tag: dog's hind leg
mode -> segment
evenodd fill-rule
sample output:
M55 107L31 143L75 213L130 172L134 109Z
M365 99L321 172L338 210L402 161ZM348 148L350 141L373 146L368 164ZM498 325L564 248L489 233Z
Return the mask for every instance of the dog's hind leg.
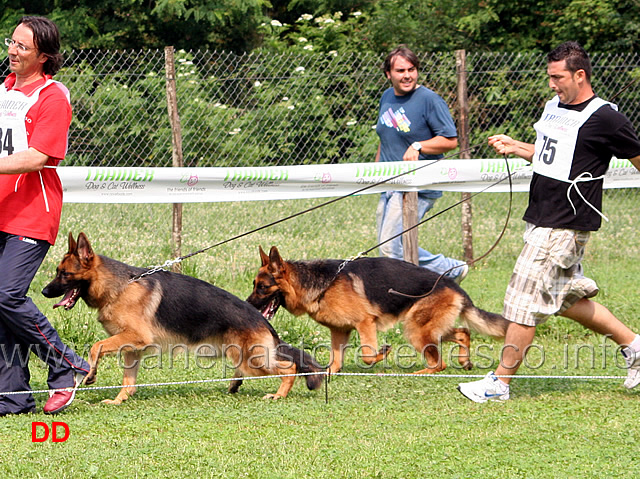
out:
M248 361L249 367L256 369L259 374L281 376L281 384L275 394L266 394L262 399L273 399L275 400L286 397L292 388L295 382L297 372L297 367L292 357L291 359L278 358L278 347L274 340L273 344L265 348L263 352L265 362L260 361L259 365L255 362Z
M443 341L453 342L459 345L459 353L457 357L460 364L464 370L468 370L472 369L473 365L470 360L470 334L468 328L453 328L450 332L443 337Z
M422 355L425 359L427 367L413 374L431 374L439 372L445 369L446 365L442 359L439 350L441 346L441 337L439 333L433 330L434 319L431 313L427 311L419 321L414 318L411 321L405 322L405 335L416 350L417 353Z
M414 374L433 374L441 371L445 369L446 365L441 357L437 344L430 337L428 340L426 337L420 350L426 360L427 368L414 372Z
M427 367L414 374L434 374L447 368L440 352L443 340L452 341L464 346L463 353L468 353L469 347L468 331L454 328L455 322L460 313L462 296L454 290L446 288L431 294L416 304L404 323L405 335L418 352L424 356ZM460 358L466 363L468 359L468 354L466 358Z
M234 378L230 383L228 389L228 393L231 394L236 394L243 382L242 376L243 377L242 373L237 369L235 371Z
M286 397L292 388L295 382L297 370L296 365L291 361L280 361L275 359L275 355L271 356L271 351L275 352L275 344L272 348L266 349L264 357L265 361L258 364L255 359L263 356L253 356L251 360L243 361L240 366L236 371L234 378L241 378L244 372L253 376L282 376L280 386L275 394L270 393L263 396L263 399L273 399L275 400ZM236 392L242 383L242 379L234 379L230 385L229 392Z
M247 352L243 350L239 344L239 338L234 337L232 338L228 338L229 342L228 344L224 344L222 348L224 362L224 357L232 362L230 366L234 369L234 374L233 379L230 383L228 389L228 394L236 394L243 382L242 379L244 375L240 368L247 359ZM225 371L227 366L225 362Z
M295 382L296 367L293 361L282 361L277 359L277 349L278 337L274 336L271 330L265 327L262 331L245 332L241 335L229 335L225 340L224 354L232 362L232 366L235 370L234 378L229 386L229 392L234 393L241 386L243 377L289 375L281 378L281 384L276 394L266 394L263 399L277 399L286 397Z
M140 366L140 362L142 355L141 351L133 350L124 351L124 363L123 386L116 397L112 400L107 399L102 401L104 404L119 405L133 395L136 391L135 385L138 371Z

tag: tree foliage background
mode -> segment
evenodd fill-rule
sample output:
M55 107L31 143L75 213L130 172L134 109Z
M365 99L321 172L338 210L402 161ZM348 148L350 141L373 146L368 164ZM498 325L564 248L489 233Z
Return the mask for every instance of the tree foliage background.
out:
M67 165L166 166L171 164L171 133L166 110L164 46L173 46L177 56L177 90L183 140L185 166L243 166L372 161L378 144L374 126L379 97L387 83L379 68L386 52L404 42L421 55L421 71L428 77L428 85L445 98L457 119L455 50L466 49L471 144L485 145L488 133L504 132L530 141L531 125L550 94L545 80L544 53L568 38L580 41L591 53L598 71L594 83L602 98L610 98L640 76L640 0L437 0L127 0L38 0L4 5L0 18L8 37L18 19L25 14L47 15L61 27L66 66L56 77L73 91L74 112ZM637 118L638 94L631 88L615 100L634 122Z
M564 40L578 40L589 52L636 52L640 46L640 0L441 0L80 0L27 0L19 3L3 0L0 21L7 36L22 15L45 15L57 22L63 34L63 48L68 49L126 49L159 48L169 45L185 50L208 49L245 53L259 48L280 50L295 45L295 39L305 34L306 25L298 20L304 15L331 19L335 24L316 35L315 49L382 53L401 43L409 44L414 50L425 52L465 49L469 51L546 51ZM269 29L273 21L281 26L276 39Z

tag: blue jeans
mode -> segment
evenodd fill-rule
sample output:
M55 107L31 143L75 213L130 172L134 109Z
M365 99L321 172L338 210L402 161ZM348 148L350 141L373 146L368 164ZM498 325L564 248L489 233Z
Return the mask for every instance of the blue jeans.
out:
M88 363L63 343L55 329L27 295L29 287L49 248L49 244L44 241L31 239L0 232L0 392L30 391L29 357L32 351L48 366L48 385L51 390L74 386L74 372L85 376L89 370ZM27 412L36 405L31 393L12 395L0 395L0 413L16 413Z
M403 192L389 191L381 194L377 208L376 215L379 243L403 231L402 211L403 201ZM437 273L441 274L456 266L463 264L465 262L446 257L441 254L434 254L422 248L418 249L419 265ZM379 246L380 254L389 258L403 259L402 235ZM432 208L436 200L419 194L418 199L418 222ZM462 268L457 268L447 273L447 277L454 278L461 274Z

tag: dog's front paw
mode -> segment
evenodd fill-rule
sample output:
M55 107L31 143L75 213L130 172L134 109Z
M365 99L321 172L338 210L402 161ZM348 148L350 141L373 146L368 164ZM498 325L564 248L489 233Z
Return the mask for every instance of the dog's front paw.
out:
M82 384L85 385L90 385L95 383L97 379L97 370L95 369L91 369L89 373L84 378Z
M284 397L278 394L267 394L261 399L266 400L276 400L281 399Z
M434 374L442 371L447 368L445 363L442 363L434 367L428 367L419 371L414 372L413 374L416 375Z
M381 346L381 347L378 354L383 355L381 356L385 357L388 355L392 348L392 346L388 344L385 344Z
M117 398L113 400L107 399L100 401L104 404L111 405L121 405L123 401Z

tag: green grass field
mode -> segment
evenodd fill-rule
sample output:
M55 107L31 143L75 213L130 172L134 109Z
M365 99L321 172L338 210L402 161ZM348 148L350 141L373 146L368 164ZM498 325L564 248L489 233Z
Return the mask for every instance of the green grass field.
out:
M512 383L512 401L478 405L465 400L454 388L469 375L483 375L498 362L501 342L472 336L473 371L461 371L454 360L455 351L445 344L444 355L449 368L441 375L413 377L403 375L419 369L418 359L406 354L400 325L378 335L394 347L387 362L366 369L349 349L343 375L332 378L326 388L309 392L300 378L286 400L264 401L261 396L277 389L279 379L247 380L237 395L225 394L231 372L223 363L183 355L146 358L137 380L142 384L194 382L141 388L134 397L119 407L100 403L116 395L118 386L122 374L116 357L103 360L95 388L80 389L72 406L55 418L41 414L0 418L0 474L4 477L165 477L248 478L608 477L638 474L636 418L640 407L640 390L626 391L617 377L626 375L614 344L563 318L553 318L541 327L521 378ZM182 263L182 270L246 298L259 263L258 246L277 245L286 259L347 258L375 245L375 194L349 199L197 255ZM85 353L92 343L105 337L92 311L82 301L71 311L52 310L53 300L44 299L39 290L53 277L56 265L66 250L68 231L87 233L96 252L139 266L160 264L171 257L171 205L70 205L65 206L59 238L35 279L31 296L68 344ZM640 330L640 309L637 303L636 280L640 273L635 191L607 193L605 211L612 220L593 236L585 260L586 273L600 284L599 300L636 330ZM312 201L185 205L183 255L324 201ZM474 266L463 286L480 308L500 312L505 289L521 244L522 214L527 195L516 195L508 232L493 253ZM488 194L474 198L474 245L476 257L486 252L497 238L507 213L508 195ZM295 346L303 345L323 361L329 341L329 331L306 317L294 318L281 309L272 323L283 338ZM458 209L420 227L420 243L432 250L461 257ZM64 421L71 435L64 443L32 443L32 422ZM46 368L34 357L31 362L33 390L46 389ZM458 198L448 193L436 206L436 212ZM36 399L40 411L47 394L37 394ZM351 345L359 345L355 334Z

